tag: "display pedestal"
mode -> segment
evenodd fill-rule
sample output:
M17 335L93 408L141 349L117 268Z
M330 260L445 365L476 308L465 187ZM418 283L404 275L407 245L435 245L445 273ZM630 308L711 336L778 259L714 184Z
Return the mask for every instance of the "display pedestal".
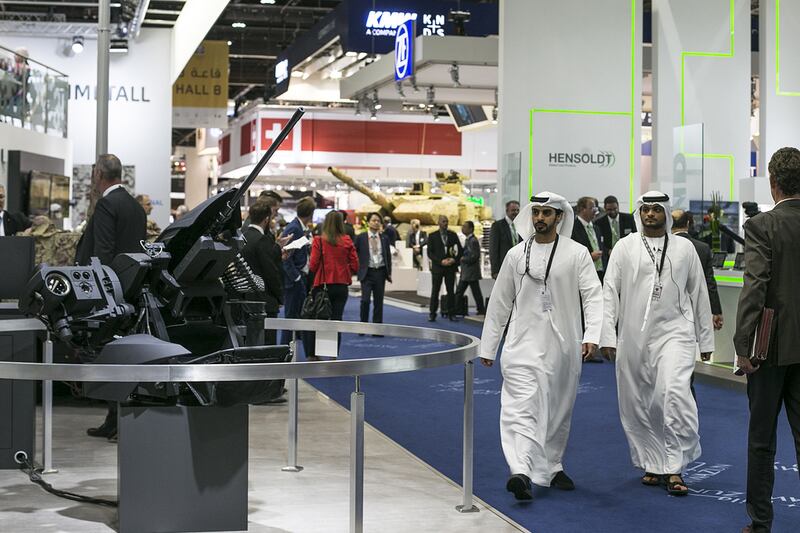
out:
M247 529L248 447L248 405L230 407L161 407L121 406L119 412L118 455L119 533L172 533L192 531L242 531Z

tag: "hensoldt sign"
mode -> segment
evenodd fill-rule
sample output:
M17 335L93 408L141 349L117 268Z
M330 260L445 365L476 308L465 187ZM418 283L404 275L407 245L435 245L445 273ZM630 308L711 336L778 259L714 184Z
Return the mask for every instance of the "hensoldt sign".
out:
M398 28L395 40L394 62L395 72L395 80L400 81L413 75L414 71L414 46L415 26L414 20L407 20Z
M595 153L587 152L550 152L548 155L548 166L555 167L574 167L583 166L610 167L615 165L616 157L614 153L609 151L600 151Z

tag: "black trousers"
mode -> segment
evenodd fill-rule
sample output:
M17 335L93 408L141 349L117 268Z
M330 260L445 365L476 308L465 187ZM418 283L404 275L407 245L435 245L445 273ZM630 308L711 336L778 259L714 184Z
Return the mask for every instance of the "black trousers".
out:
M473 297L476 302L477 314L485 314L485 305L483 296L481 290L479 280L466 281L460 280L457 286L456 291L455 301L460 302L464 295L468 287L471 289ZM465 314L467 311L465 308Z
M776 451L776 429L778 418L782 405L786 408L787 417L793 434L798 462L800 462L800 363L786 366L763 366L753 374L749 375L747 388L750 412L748 444L747 493L747 510L752 522L754 532L770 532L773 516L773 507L771 501L774 482L774 459Z
M327 287L332 311L331 320L342 320L344 310L348 296L348 285L344 284L328 284ZM307 358L316 356L315 347L315 334L312 332L308 332L307 337L303 338L306 357ZM317 287L312 289L314 293L321 291L322 287ZM337 348L340 343L342 335L338 334Z
M454 307L454 290L456 273L455 269L449 269L441 272L431 272L432 278L432 288L429 306L430 315L435 316L438 310L439 304L439 295L442 283L444 281L446 292L446 303L447 309L443 309L443 313L450 314Z
M370 299L373 298L373 323L383 323L383 312L384 298L386 279L386 268L369 268L361 284L360 322L369 322Z

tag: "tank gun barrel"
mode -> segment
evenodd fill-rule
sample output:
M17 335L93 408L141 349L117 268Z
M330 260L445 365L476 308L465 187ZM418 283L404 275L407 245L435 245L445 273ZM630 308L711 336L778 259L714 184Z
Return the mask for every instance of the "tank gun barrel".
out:
M391 213L394 207L390 201L381 193L372 190L363 184L348 176L338 169L333 167L328 167L328 171L336 178L349 186L365 195L388 212Z

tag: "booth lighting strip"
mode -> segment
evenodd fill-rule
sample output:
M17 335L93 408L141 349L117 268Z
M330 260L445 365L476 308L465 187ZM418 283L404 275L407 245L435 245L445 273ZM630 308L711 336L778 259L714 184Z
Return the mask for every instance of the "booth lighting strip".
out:
M734 58L734 28L734 0L729 0L729 16L730 52L695 52L683 51L681 54L681 127L685 126L685 70L686 58L691 57ZM730 199L733 200L735 191L734 160L733 154L708 154L686 153L684 155L688 158L727 159L729 164L729 179Z
M630 205L634 205L634 172L635 120L634 113L635 103L634 99L635 89L635 57L636 49L635 45L636 27L636 0L631 0L630 38L631 50L631 94L630 111L623 112L555 109L534 108L530 110L529 131L529 195L534 194L533 187L533 145L534 117L535 113L567 114L601 116L627 116L630 120L629 176L629 191Z
M775 77L776 95L783 96L800 96L800 91L781 91L780 86L780 8L781 0L775 0L775 59L776 57L775 66Z

